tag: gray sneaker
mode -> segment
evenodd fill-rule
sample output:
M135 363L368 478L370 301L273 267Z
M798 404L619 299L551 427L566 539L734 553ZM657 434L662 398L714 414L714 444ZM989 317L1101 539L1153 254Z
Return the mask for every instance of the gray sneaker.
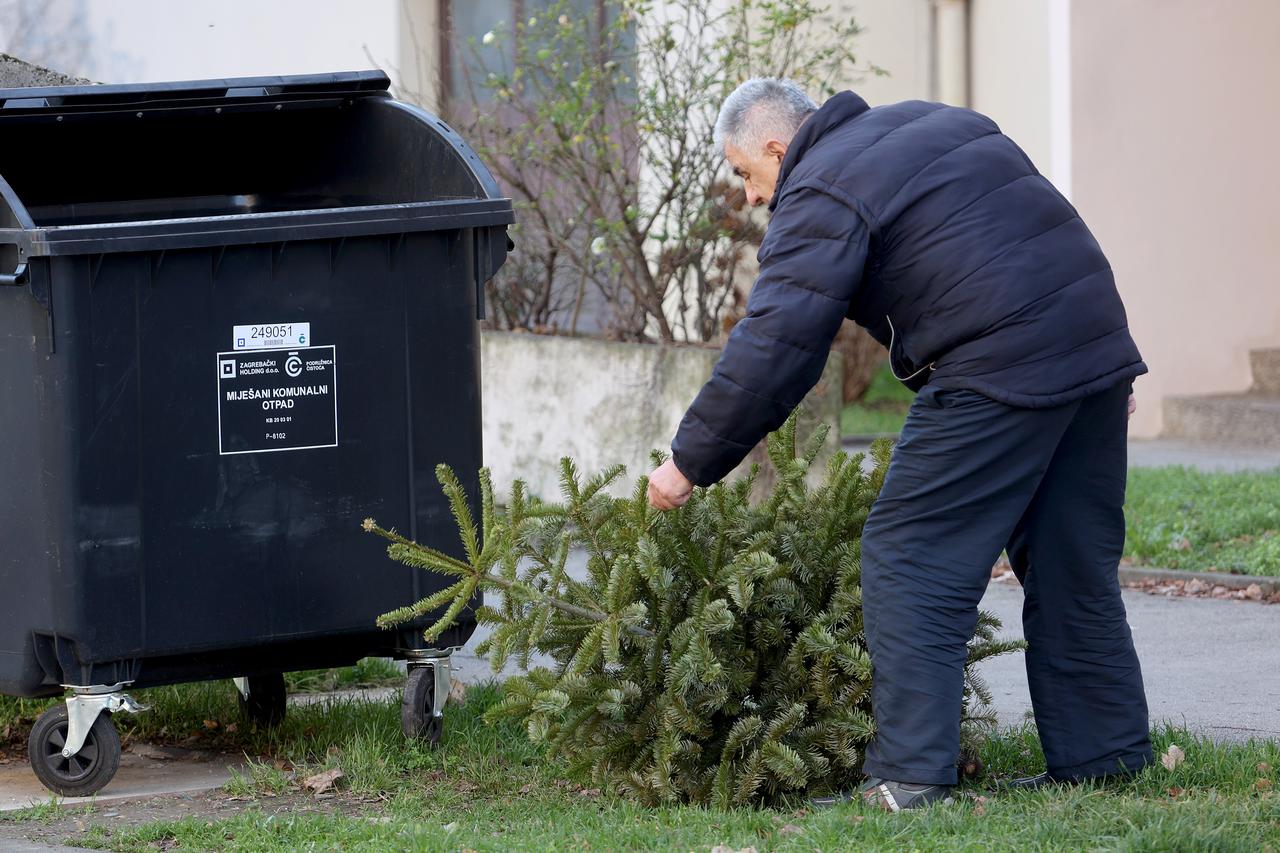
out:
M810 802L816 809L858 800L889 812L897 812L907 809L917 809L939 802L946 804L953 802L951 795L954 786L942 785L905 783L871 777L857 792L841 792L825 796L812 798Z
M1030 791L1057 786L1065 784L1054 779L1046 772L1032 776L1003 780L997 782L997 789L1004 791Z

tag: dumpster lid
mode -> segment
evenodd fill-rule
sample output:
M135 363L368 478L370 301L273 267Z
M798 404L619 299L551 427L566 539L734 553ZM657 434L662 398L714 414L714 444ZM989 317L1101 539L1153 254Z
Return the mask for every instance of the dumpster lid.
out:
M514 220L513 206L465 140L440 119L417 106L392 99L387 75L379 70L305 75L117 85L0 89L0 257L13 252L28 257L93 253L159 250L416 231L508 226Z
M46 114L69 111L126 108L141 106L211 106L221 102L234 103L256 98L269 98L273 100L301 100L346 98L388 92L390 84L389 76L379 70L301 75L249 77L189 81L0 89L0 123L33 113Z

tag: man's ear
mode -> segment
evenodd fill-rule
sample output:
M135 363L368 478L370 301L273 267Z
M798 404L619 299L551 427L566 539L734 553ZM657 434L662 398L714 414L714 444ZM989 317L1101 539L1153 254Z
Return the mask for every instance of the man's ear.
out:
M780 161L785 155L788 149L787 144L775 139L767 140L765 147L766 152L772 156L776 157Z

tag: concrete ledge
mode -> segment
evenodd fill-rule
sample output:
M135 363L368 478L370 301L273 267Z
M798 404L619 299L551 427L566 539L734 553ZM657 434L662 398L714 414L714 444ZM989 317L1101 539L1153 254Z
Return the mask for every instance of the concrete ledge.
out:
M1245 589L1254 584L1260 587L1264 595L1273 595L1280 591L1280 577L1257 576L1214 572L1202 572L1121 565L1119 569L1119 576L1122 584L1138 584L1152 582L1199 580L1212 586L1222 586L1232 589Z
M87 84L92 81L71 76L20 60L4 53L0 53L0 88L40 87Z
M710 376L721 350L703 346L613 342L600 339L485 331L482 336L482 397L485 464L491 469L496 488L506 490L517 477L525 482L529 493L550 500L560 500L560 457L573 457L583 475L589 476L615 463L625 463L628 472L609 490L618 497L630 495L637 477L649 471L651 450L667 450L686 409ZM800 439L804 440L820 422L830 427L823 456L829 456L839 445L838 429L842 367L839 353L832 353L821 379L800 406ZM730 476L736 478L767 457L761 445ZM767 491L771 486L772 469L767 467L757 481L757 490ZM820 476L826 461L820 456L815 468Z
M1259 394L1280 395L1280 348L1251 350L1250 357L1251 368L1254 381L1251 391Z
M1280 396L1252 394L1220 394L1199 396L1168 396L1163 399L1164 436L1203 441L1226 445L1236 445L1260 448L1280 448Z

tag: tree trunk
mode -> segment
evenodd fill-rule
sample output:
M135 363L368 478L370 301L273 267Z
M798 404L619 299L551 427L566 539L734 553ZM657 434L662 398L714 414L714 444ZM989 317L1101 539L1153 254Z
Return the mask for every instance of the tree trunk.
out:
M844 367L843 378L843 400L846 404L861 398L869 386L876 372L887 356L885 349L865 331L846 318L833 343L833 349L842 354Z

